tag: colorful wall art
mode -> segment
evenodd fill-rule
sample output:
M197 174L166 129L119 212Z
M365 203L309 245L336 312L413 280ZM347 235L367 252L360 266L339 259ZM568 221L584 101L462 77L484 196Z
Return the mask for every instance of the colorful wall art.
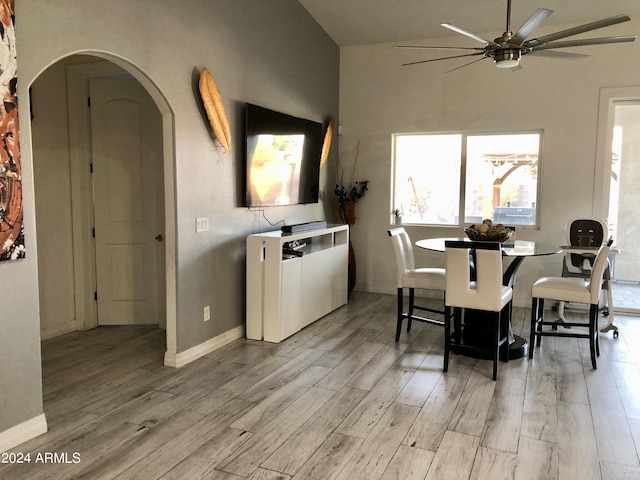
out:
M25 257L23 222L22 184L19 133L17 89L17 68L14 21L14 0L0 0L0 96L2 100L0 107L0 260L13 260Z

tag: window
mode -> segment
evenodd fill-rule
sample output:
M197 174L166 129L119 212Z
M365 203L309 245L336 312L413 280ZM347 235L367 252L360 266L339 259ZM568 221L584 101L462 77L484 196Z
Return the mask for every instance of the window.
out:
M392 210L398 209L403 215L403 223L454 226L481 222L485 218L508 225L537 225L539 154L542 135L537 133L500 134L470 134L462 133L440 134L399 134L394 136L394 187Z

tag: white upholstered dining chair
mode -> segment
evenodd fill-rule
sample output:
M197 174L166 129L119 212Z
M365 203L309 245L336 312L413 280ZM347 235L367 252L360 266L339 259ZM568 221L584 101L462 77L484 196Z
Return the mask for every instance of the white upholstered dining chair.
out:
M512 287L503 285L502 245L498 242L480 242L451 240L445 242L446 270L445 295L445 350L443 371L447 372L450 350L471 355L479 354L493 359L493 380L497 380L498 372L498 362L501 356L504 361L509 361L509 325L513 292ZM486 344L482 341L475 343L473 338L463 338L463 329L475 322L487 323L486 329L490 332ZM470 263L471 255L474 259L475 271L475 279L471 276ZM489 321L479 319L477 312L487 312ZM451 333L451 317L454 321L454 331Z
M596 358L599 354L598 333L598 320L599 302L602 286L604 272L608 264L608 257L614 239L610 238L606 245L601 246L598 250L588 279L576 277L542 277L535 282L532 287L532 304L529 353L529 358L532 359L534 354L534 346L540 346L542 336L585 338L589 339L591 361L593 369L597 369L597 362ZM553 321L544 321L544 299L549 299L564 302L575 302L589 305L589 312L587 321L565 321L564 325L570 327L580 327L589 329L586 333L556 329L543 330L543 326L555 327L557 323Z
M396 262L397 308L397 323L395 340L399 342L403 319L407 317L407 332L411 331L412 320L443 326L445 321L414 315L414 309L439 314L444 314L443 310L417 305L415 301L415 289L430 290L444 292L445 286L445 268L416 268L412 244L409 236L403 227L387 230L392 243ZM403 301L404 297L404 289L408 289L409 295L408 311L404 311Z

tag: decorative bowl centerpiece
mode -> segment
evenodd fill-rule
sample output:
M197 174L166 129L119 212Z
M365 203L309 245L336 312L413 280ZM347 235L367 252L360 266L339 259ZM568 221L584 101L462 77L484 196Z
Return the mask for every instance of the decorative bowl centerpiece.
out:
M465 229L465 233L470 240L477 241L492 241L503 242L509 239L513 233L513 230L507 228L502 224L493 224L492 219L484 219L482 223L472 225Z

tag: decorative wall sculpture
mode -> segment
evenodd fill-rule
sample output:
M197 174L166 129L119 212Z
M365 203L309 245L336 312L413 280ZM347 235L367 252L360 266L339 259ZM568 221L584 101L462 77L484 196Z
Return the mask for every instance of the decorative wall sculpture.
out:
M231 139L229 123L219 90L210 72L205 68L203 68L200 75L199 88L205 109L212 129L216 137L226 152L230 154L231 146Z
M25 256L23 221L22 187L17 90L17 69L14 21L14 0L0 0L0 96L2 100L0 107L0 261L21 258Z

